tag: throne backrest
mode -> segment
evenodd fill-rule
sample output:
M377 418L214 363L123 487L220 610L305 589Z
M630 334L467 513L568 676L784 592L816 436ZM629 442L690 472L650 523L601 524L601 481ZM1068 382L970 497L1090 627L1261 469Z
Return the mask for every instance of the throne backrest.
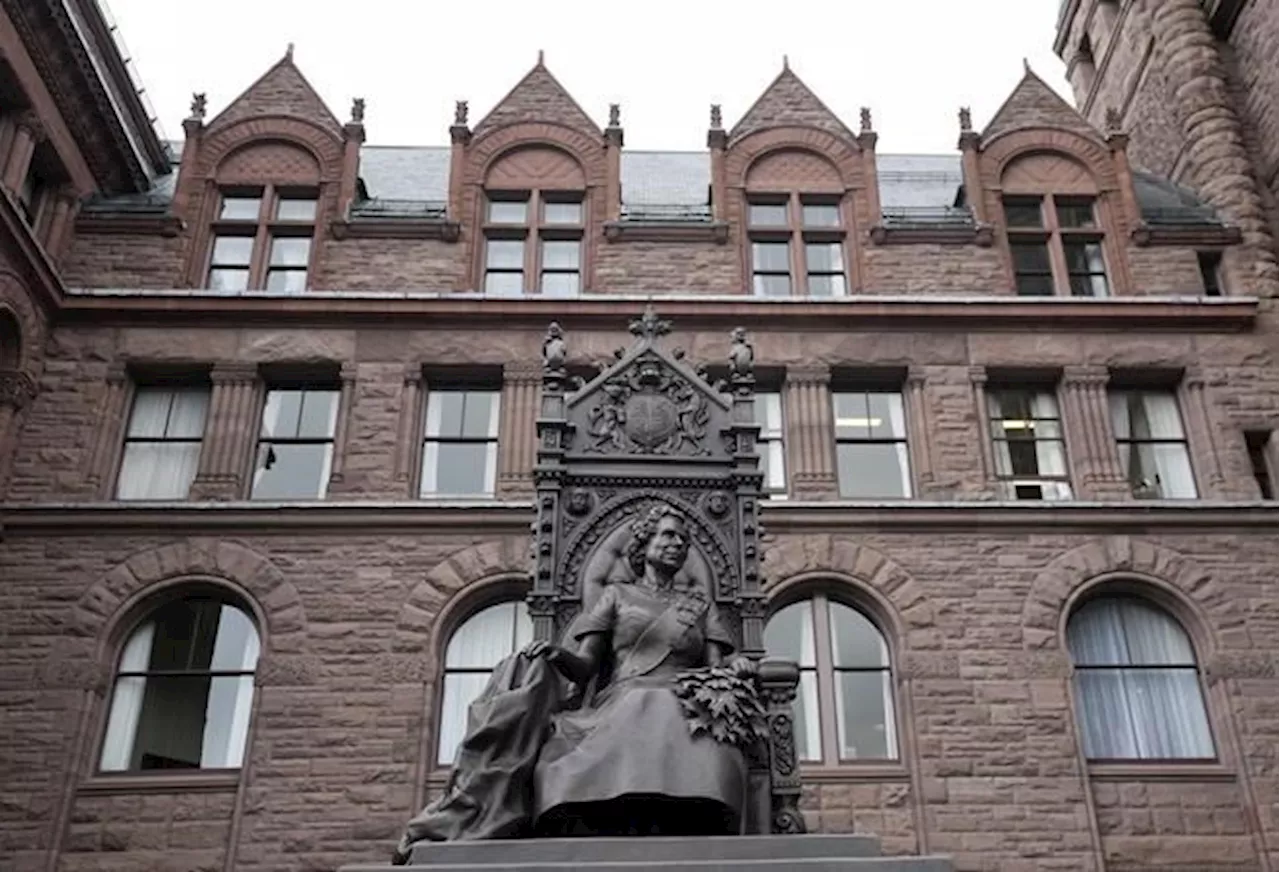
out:
M624 554L631 524L662 502L686 515L692 542L684 573L690 583L702 586L716 605L739 650L751 656L762 656L762 607L759 578L759 525L757 519L762 480L756 446L759 428L754 419L754 382L744 333L735 330L728 378L715 383L686 363L680 350L667 350L658 342L671 328L649 310L630 326L636 341L590 380L571 379L564 365L567 350L562 331L553 324L544 345L544 369L535 471L537 517L533 529L533 568L528 601L536 638L558 642L607 584L633 580Z

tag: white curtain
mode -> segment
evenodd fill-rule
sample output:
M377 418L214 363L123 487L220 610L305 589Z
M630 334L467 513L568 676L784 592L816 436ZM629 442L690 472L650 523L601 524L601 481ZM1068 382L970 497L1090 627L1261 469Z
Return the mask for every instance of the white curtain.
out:
M1052 429L1051 438L1045 438L1045 432L1038 432L1035 447L1038 473L1043 476L1063 476L1067 474L1058 409L1054 396L1047 392L1037 392L1033 397L1031 409L1037 428ZM1042 483L1042 493L1045 499L1071 499L1070 485L1065 481L1047 481ZM1046 419L1052 420L1054 424L1048 424Z
M136 393L128 430L128 439L117 485L117 499L184 499L197 469L209 398L208 391L200 388L178 389L140 388Z
M253 696L254 680L252 675L220 676L211 679L206 703L201 755L201 768L235 768L241 766ZM249 618L238 608L224 604L221 608L210 669L217 671L236 671L251 672L255 669L260 647L258 635Z
M100 766L102 771L123 771L129 768L145 692L146 679L143 675L118 677L115 686ZM148 622L133 632L121 656L118 672L122 673L147 671L155 628L154 622Z
M1214 749L1191 646L1183 630L1168 614L1137 600L1103 599L1086 604L1072 617L1068 627L1068 644L1076 667L1075 687L1085 753L1089 758L1137 759L1213 758Z
M905 419L901 394L893 393L886 396L892 430L894 437L904 440L895 445L900 479L901 494L904 498L912 496L912 489L906 430Z
M1196 490L1188 457L1177 404L1173 394L1164 392L1150 392L1142 395L1143 404L1152 437L1159 439L1172 439L1180 441L1154 444L1150 446L1152 454L1151 461L1156 474L1161 496L1168 498L1195 498Z
M453 762L457 746L465 734L468 706L483 689L495 665L532 639L532 623L523 600L500 603L486 608L467 619L451 636L445 652L445 673L441 705L441 716L437 760L441 765Z

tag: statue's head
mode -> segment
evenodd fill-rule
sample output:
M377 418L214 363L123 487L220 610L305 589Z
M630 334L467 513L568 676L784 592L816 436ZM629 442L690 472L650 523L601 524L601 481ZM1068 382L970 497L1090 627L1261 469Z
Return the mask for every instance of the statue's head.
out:
M626 556L629 566L637 577L643 576L647 564L669 576L674 575L684 564L689 554L690 540L687 520L682 513L668 505L658 505L653 507L641 518L632 524L626 550Z

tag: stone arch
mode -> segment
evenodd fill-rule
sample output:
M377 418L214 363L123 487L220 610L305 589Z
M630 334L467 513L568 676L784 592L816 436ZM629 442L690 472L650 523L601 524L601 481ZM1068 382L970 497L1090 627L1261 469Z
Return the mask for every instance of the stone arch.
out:
M886 619L894 624L884 628L900 636L902 629L922 629L932 627L936 621L934 611L921 586L897 563L881 552L846 538L822 536L797 536L766 547L763 554L766 595L775 596L793 585L806 583L824 575L865 585L869 593L883 602Z
M1092 195L1097 193L1097 183L1089 169L1075 158L1058 152L1038 151L1028 151L1005 163L1000 180L1002 190L1007 194L1045 194L1052 193Z
M342 144L333 132L309 120L290 116L256 116L219 129L202 142L199 157L200 176L211 179L215 171L231 153L258 142L276 142L285 143L308 152L313 156L320 169L320 182L336 182L342 173Z
M222 184L261 184L285 182L298 185L315 186L320 182L321 167L314 153L308 149L286 140L260 139L243 144L228 153L214 169L215 178Z
M1092 177L1099 191L1117 190L1118 182L1110 153L1103 144L1080 133L1060 128L1016 128L996 135L983 146L982 157L986 166L987 181L993 187L997 185L1011 163L1031 153L1055 154L1083 165Z
M136 607L151 594L171 584L179 584L184 580L228 583L251 598L251 605L258 613L264 653L299 653L305 648L306 616L296 589L267 557L241 544L213 539L189 538L137 552L105 574L81 596L74 607L71 631L77 636L98 639L101 645L110 647L112 639L128 629L123 625L136 615Z
M1123 579L1153 594L1153 601L1170 609L1181 622L1195 643L1202 660L1206 661L1215 648L1210 615L1229 607L1230 603L1211 575L1188 558L1172 550L1141 539L1120 535L1087 542L1059 556L1039 573L1025 597L1021 622L1024 648L1066 650L1064 631L1068 613L1084 592Z
M585 187L604 186L606 178L604 152L599 143L579 131L554 122L522 122L493 129L471 143L468 149L468 165L467 180L478 185L485 180L494 164L504 159L510 152L525 148L550 148L565 152L576 161L583 170Z
M585 171L580 161L572 154L559 147L534 145L520 145L504 151L488 165L483 184L488 189L519 189L532 188L562 190L581 190L586 187Z
M804 192L841 193L843 186L840 170L827 156L807 149L789 148L777 148L758 156L746 169L745 184L748 191L794 190Z
M861 153L854 145L824 130L802 126L790 126L756 131L735 142L727 151L725 168L727 183L730 187L746 187L749 171L756 162L774 152L805 152L821 158L835 167L845 188L857 187L863 179L860 163Z
M484 585L517 575L527 575L529 570L528 537L506 537L463 548L448 556L427 573L411 590L397 617L393 647L397 653L418 653L433 656L434 648L432 641L445 618L456 613L470 601L478 585Z
M17 329L17 358L11 361L7 353L0 361L0 369L21 369L34 372L39 354L43 348L45 333L44 319L35 307L22 279L10 271L0 269L0 319L10 319L10 330ZM11 340L7 333L0 343L7 345Z

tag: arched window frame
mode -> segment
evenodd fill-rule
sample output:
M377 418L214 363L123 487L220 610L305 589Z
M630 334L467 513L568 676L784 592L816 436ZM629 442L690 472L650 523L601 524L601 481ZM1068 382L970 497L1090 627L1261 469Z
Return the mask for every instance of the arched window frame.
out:
M819 754L805 758L797 722L797 739L800 744L801 762L807 767L854 767L879 770L897 770L905 764L908 714L899 688L900 674L894 641L897 636L897 626L886 603L853 580L823 573L789 580L772 594L766 625L786 608L805 602L811 603L810 618L813 622L815 651L814 666L810 668L801 663L802 683L805 671L814 672L817 692ZM885 698L891 705L889 716L893 727L886 737L890 755L881 757L841 758L839 743L839 715L837 711L836 674L841 671L879 671L886 675ZM831 633L816 632L819 627L829 626L831 603L851 609L861 615L879 635L884 650L884 665L875 669L857 667L838 669L833 662ZM795 705L803 705L799 688Z
M437 642L435 654L439 678L432 722L433 726L430 748L431 767L438 770L450 767L456 751L456 747L449 750L447 757L442 752L446 719L448 675L464 672L492 674L492 668L468 667L451 667L448 658L449 647L455 636L465 624L488 609L515 602L517 610L527 607L525 600L526 590L523 579L507 577L481 583L478 588L446 608L439 617L434 635ZM512 654L518 648L518 618L514 629ZM465 712L469 699L460 709L465 722Z
M1081 757L1093 769L1103 771L1112 766L1176 766L1180 767L1221 766L1229 753L1216 714L1205 673L1205 665L1212 656L1211 638L1205 633L1201 616L1176 590L1157 579L1126 572L1110 574L1094 579L1075 593L1063 608L1059 632L1063 647L1071 666L1069 697ZM1077 677L1080 671L1071 650L1069 631L1072 619L1085 607L1098 601L1107 599L1137 601L1165 615L1184 636L1192 655L1199 701L1202 707L1212 756L1206 757L1090 757L1086 749L1084 708L1077 690Z
M142 779L155 778L190 780L194 783L236 782L250 756L257 708L257 668L268 645L264 614L246 592L219 579L182 577L170 580L138 597L133 604L124 609L114 631L109 634L107 648L110 652L111 680L104 697L96 733L97 742L90 766L90 774L94 780ZM174 603L186 600L211 600L236 609L248 620L256 645L252 668L233 670L200 670L199 674L213 673L248 677L247 694L239 698L247 707L243 712L243 738L239 751L239 765L228 767L151 768L106 768L104 764L119 680L133 676L134 671L121 668L130 644L151 618ZM129 747L129 757L133 756L137 735L135 723ZM145 670L147 676L154 674L152 670Z

